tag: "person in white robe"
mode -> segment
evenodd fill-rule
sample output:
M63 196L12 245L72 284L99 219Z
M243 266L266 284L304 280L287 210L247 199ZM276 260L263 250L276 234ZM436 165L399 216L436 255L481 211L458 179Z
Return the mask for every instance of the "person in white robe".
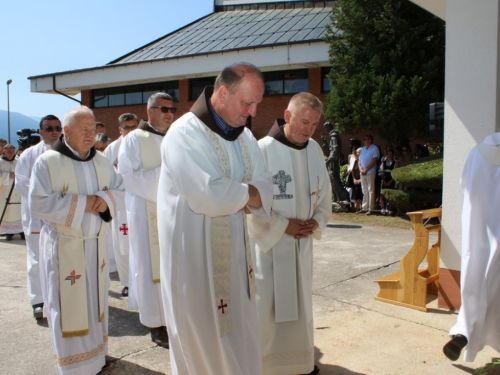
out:
M133 262L130 267L133 271L134 282L137 287L137 302L141 323L151 329L151 340L161 346L168 348L169 344L160 285L160 276L158 230L156 205L158 184L161 160L160 145L168 129L172 123L176 109L173 105L173 100L171 96L165 93L160 92L150 96L147 103L148 122L140 124L139 128L130 133L125 137L119 150L118 169L123 177L128 196L127 201L127 210L129 211L128 224L130 228L129 237L130 250ZM135 296L129 296L129 308L133 306Z
M39 247L40 233L42 226L42 220L38 217L32 214L28 203L28 199L32 169L38 157L46 151L51 149L60 136L62 131L61 122L55 115L46 115L40 121L40 129L37 131L41 139L39 143L24 150L20 157L16 166L15 175L16 190L22 195L22 221L24 232L26 237L27 257L27 287L29 299L32 306L35 319L43 319L43 299L40 276L39 255Z
M15 145L7 144L4 148L3 155L0 159L0 205L1 209L0 214L4 214L0 226L0 234L6 234L6 241L12 241L14 234L19 234L23 240L25 237L23 232L21 210L21 197L15 188L15 169L17 162Z
M57 374L85 375L96 374L105 366L105 356L108 350L108 311L107 296L109 281L107 265L106 236L109 221L116 216L117 208L124 197L123 180L106 158L93 147L95 135L95 119L91 110L86 107L79 107L67 113L64 119L64 134L54 146L39 157L34 165L30 182L29 201L32 214L44 221L40 236L40 259L44 300L44 315L48 321L55 358Z
M32 306L35 319L43 319L43 299L41 287L39 260L39 236L42 226L42 220L31 213L28 201L31 174L33 166L39 156L52 147L61 135L62 129L60 120L55 115L46 115L40 121L40 129L37 131L41 139L39 143L24 150L17 163L15 172L16 188L22 197L22 221L24 232L26 237L27 257L27 286L29 299Z
M487 344L500 353L500 327L498 323L500 308L500 223L496 209L500 206L500 197L498 185L500 178L500 133L496 133L487 137L470 151L461 178L460 185L464 196L462 213L461 286L461 306L456 323L449 332L451 339L443 348L445 355L452 360L456 360L460 357L461 351L465 345L464 360L469 362L474 361L477 354Z
M122 295L128 297L129 289L129 232L126 207L119 207L117 218L112 223L112 229L111 233L114 255L121 285L123 286ZM118 117L120 137L108 145L104 152L104 154L113 165L118 172L118 156L120 147L125 136L131 131L136 129L139 124L139 119L137 115L130 113L124 113Z
M255 297L255 281L252 256L246 229L246 211L270 219L271 191L271 177L264 164L256 141L251 132L244 126L255 113L265 91L261 72L251 64L240 63L226 68L218 76L213 87L207 87L188 113L174 123L162 144L162 165L158 193L158 219L161 253L161 268L162 290L170 341L170 356L173 375L261 375L260 344Z
M255 217L251 219L250 232L256 256L257 303L261 337L263 375L315 374L320 371L314 364L314 333L312 303L313 238L319 241L331 215L332 205L332 189L322 150L318 143L311 138L321 118L322 103L310 93L300 93L293 96L284 114L284 119L277 119L268 135L259 141L264 160L273 177L273 197L271 225L261 222Z

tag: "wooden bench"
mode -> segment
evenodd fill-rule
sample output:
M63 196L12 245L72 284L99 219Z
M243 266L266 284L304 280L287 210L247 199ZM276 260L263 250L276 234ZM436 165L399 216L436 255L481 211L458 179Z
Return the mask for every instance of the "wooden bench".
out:
M433 225L424 225L424 221L431 218L438 218L440 223L442 210L439 208L406 213L411 219L415 232L415 238L413 246L405 256L401 259L399 272L386 276L374 281L379 284L380 291L374 299L381 301L415 309L426 312L427 293L437 294L439 285L439 271L441 228L441 224ZM437 232L437 241L429 248L429 232ZM418 268L425 258L427 258L427 268L423 269Z

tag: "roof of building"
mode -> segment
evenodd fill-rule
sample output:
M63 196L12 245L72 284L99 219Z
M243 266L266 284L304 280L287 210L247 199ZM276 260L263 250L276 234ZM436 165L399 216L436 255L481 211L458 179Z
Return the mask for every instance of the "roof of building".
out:
M143 62L147 61L201 55L246 49L250 49L289 44L307 43L323 40L326 33L326 26L331 23L330 16L333 1L300 1L294 2L259 4L217 7L217 11L167 35L156 40L109 63L108 65Z
M65 95L74 95L84 90L156 82L167 79L164 72L168 71L168 78L172 80L215 75L220 71L220 67L229 62L246 61L257 66L263 71L286 69L300 69L316 66L328 65L328 45L324 40L327 25L331 25L330 15L334 1L322 1L318 0L304 1L283 0L266 3L259 0L255 3L235 5L216 5L221 4L233 4L227 0L217 0L214 7L214 12L102 66L51 73L29 77L32 92L59 93Z

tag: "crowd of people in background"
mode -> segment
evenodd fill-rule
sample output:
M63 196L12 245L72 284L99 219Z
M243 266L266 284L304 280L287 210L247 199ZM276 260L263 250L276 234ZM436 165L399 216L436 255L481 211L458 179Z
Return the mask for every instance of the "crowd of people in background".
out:
M347 171L346 186L350 196L351 210L357 213L364 213L370 215L377 211L383 215L391 216L405 214L400 212L392 205L388 201L383 195L382 190L387 189L405 189L405 187L395 181L392 176L393 169L412 162L417 159L426 157L430 155L428 146L419 144L415 144L415 150L413 153L410 144L394 147L390 144L386 145L383 154L379 146L373 144L373 136L369 134L362 139L366 146L361 147L358 140L352 140L351 152L345 162L347 166ZM361 155L365 155L364 168L361 159ZM363 206L361 202L366 202ZM361 183L365 180L365 184Z

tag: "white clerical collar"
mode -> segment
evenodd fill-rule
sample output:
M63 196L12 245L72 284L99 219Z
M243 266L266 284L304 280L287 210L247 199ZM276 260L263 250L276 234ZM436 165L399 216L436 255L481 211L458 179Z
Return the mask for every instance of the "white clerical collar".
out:
M500 133L494 133L484 139L482 143L479 143L476 147L478 151L485 161L492 165L500 166Z
M85 160L89 157L90 153L90 149L89 151L85 157L85 158L82 159L79 154L78 152L77 152L69 146L69 144L64 140L65 145L66 145L71 152L80 159L83 160Z

